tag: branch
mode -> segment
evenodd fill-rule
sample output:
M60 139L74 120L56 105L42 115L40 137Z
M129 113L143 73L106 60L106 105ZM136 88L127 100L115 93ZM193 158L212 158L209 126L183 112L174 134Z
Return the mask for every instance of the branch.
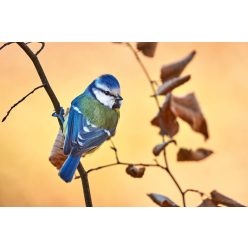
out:
M42 67L37 56L37 55L44 47L43 45L41 48L36 54L32 52L32 50L23 42L17 42L17 43L27 55L31 60L35 68L48 95L52 103L57 114L59 114L61 109L60 104L55 94L50 85ZM90 190L87 176L81 163L79 163L78 170L79 173L81 177L84 193L86 206L91 208L92 204ZM61 129L63 130L63 123L58 119L59 124Z
M32 94L37 90L45 86L43 85L41 85L35 88L21 99L12 106L11 107L8 111L4 118L3 117L2 122L4 122L7 118L12 110L13 109L23 101L30 95Z
M187 194L189 192L197 193L198 194L202 197L204 196L208 197L208 195L203 192L202 192L198 190L192 189L188 189L186 190L182 193Z
M41 46L39 50L34 54L36 55L37 57L39 53L43 50L45 46L45 42L37 42L41 44ZM25 44L27 44L25 45L29 44L33 42L26 42Z
M15 42L6 42L8 43L4 43L0 48L1 51L4 47L5 47Z
M120 161L118 154L118 151L112 140L110 140L113 146L114 147L110 147L114 152L115 154L116 162L104 165L99 166L88 170L87 173L88 175L91 172L96 171L102 169L103 169L117 165L123 165L127 166L132 165L136 166L151 167L156 167L164 169L166 169L156 161L156 163L155 164L147 163L138 163L124 162ZM77 176L74 178L77 179L81 177Z
M132 165L136 166L151 167L157 167L165 169L162 165L158 164L154 164L140 163L123 162L117 162L119 163L115 162L117 163L113 163L97 167L93 168L88 170L87 173L91 173L90 172L106 168L111 167L115 165L126 165L124 166Z
M155 100L159 111L161 111L161 109L158 98L157 92L154 85L156 84L157 86L157 82L153 80L152 79L149 73L144 64L139 56L138 52L135 50L131 44L132 43L127 42L126 44L130 49L134 55L137 61L141 67L149 82L151 86L153 94L153 96ZM163 150L164 161L165 163L165 167L161 166L168 174L172 180L175 184L179 191L182 197L183 206L185 207L186 205L185 196L185 192L184 192L173 174L170 169L169 166L166 153L166 146ZM162 141L165 142L164 137L163 135L162 137Z
M126 44L130 49L133 53L136 59L140 65L150 84L153 92L154 98L155 100L159 111L161 111L161 108L159 102L158 97L156 94L156 90L154 86L154 83L155 81L151 79L151 77L149 73L139 56L138 52L132 47L131 43L126 43ZM167 160L166 151L164 147L163 152L165 164L165 168L164 169L168 174L171 178L180 192L181 196L182 196L183 206L186 206L185 200L185 196L181 187L177 181L175 177L169 168L169 165ZM162 139L164 143L164 136L162 136Z
M118 164L120 161L118 155L117 148L111 138L110 141L112 145L112 147L109 147L114 151L115 155L116 161Z
M149 75L148 71L140 58L138 53L133 47L131 44L132 43L127 42L126 44L130 49L134 55L137 61L141 67L149 82L151 86L155 100L158 108L160 111L160 106L158 98L156 95L156 90L154 86L155 83L156 85L156 81L152 80L150 74Z

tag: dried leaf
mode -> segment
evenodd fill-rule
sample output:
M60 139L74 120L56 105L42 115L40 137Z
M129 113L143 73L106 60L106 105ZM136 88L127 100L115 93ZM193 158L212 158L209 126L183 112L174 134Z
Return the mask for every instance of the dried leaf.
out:
M184 69L193 58L195 56L196 52L197 51L192 51L191 53L182 59L176 62L170 64L164 65L161 69L161 73L160 77L162 81L163 82L168 80L172 78L180 76L180 75Z
M145 171L145 167L138 167L134 165L130 164L126 169L126 173L135 178L139 178L143 177Z
M172 200L167 197L163 195L154 193L149 193L151 194L147 194L152 200L154 202L160 206L161 207L178 207L178 205L172 201Z
M64 155L63 151L64 141L64 137L62 133L61 129L60 129L55 140L51 153L49 157L49 161L59 170L62 166L67 157L67 156Z
M158 89L156 93L156 95L165 95L167 94L177 87L178 87L183 84L190 80L191 76L190 75L186 75L188 76L174 78L164 82Z
M166 141L161 144L156 145L153 149L153 154L156 156L158 156L161 152L163 150L171 143L174 143L175 145L177 144L175 140L168 140L170 141Z
M206 157L210 156L213 152L213 151L202 148L200 148L195 151L194 151L190 149L180 148L177 154L177 161L199 161L206 158Z
M197 207L216 207L218 206L214 203L212 199L207 198L203 200L203 202Z
M65 156L63 151L64 141L64 137L60 128L59 131L56 137L51 153L49 157L49 161L59 170L62 166L67 157L68 156ZM69 112L69 108L67 108L65 112L64 117L66 117L67 116Z
M216 204L220 204L230 207L245 207L245 206L224 195L220 193L215 190L211 192L211 195L212 199L215 203Z
M141 51L145 56L152 57L154 56L157 45L157 42L137 42L136 47L137 45L137 49Z
M195 93L190 93L182 97L171 96L171 110L174 114L175 116L179 117L190 125L193 130L200 133L204 135L205 139L208 139L209 137L206 119L204 117L201 111L201 109L197 100L194 94Z
M176 119L176 117L171 110L170 106L171 104L171 94L168 94L166 97L165 101L161 109L155 118L152 119L151 124L156 126L160 128L160 134L163 135L168 135L169 137L173 137L179 130L179 125Z

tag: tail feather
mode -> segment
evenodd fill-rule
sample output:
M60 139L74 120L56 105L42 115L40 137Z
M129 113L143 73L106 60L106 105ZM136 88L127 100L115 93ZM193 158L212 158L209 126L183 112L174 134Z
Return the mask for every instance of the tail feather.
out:
M71 182L72 180L79 163L81 156L75 156L69 155L59 172L59 176L66 182Z

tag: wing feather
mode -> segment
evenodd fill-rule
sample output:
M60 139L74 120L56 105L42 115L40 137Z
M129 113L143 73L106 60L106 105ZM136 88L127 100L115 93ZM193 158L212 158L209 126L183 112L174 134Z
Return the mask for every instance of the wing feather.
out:
M106 130L98 127L90 123L84 115L78 111L71 107L69 113L67 125L66 130L64 148L64 153L67 155L73 151L73 153L79 153L83 154L88 152L93 149L99 146L106 140L109 138L109 134L111 135L115 133L115 129L111 130Z

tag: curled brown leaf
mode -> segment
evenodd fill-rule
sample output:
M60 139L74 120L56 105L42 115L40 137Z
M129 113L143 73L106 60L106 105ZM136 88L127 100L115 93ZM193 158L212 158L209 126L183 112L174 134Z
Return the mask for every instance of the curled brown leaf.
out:
M154 193L149 193L151 194L147 194L152 200L154 202L161 207L178 207L178 205L169 198L163 195Z
M212 199L215 203L216 204L220 204L230 207L245 207L245 206L230 198L220 193L215 190L211 192L211 195Z
M192 51L191 53L182 59L176 62L162 66L161 71L160 77L162 82L166 81L172 78L180 76L180 75L184 69L193 58L195 56L196 52L197 51Z
M51 153L49 157L49 161L59 170L62 166L64 162L67 158L66 154L65 156L63 151L64 141L64 136L60 128L59 131L55 139ZM64 117L66 117L67 116L69 112L69 108L67 108L65 112Z
M145 167L138 167L134 165L130 164L126 169L126 173L131 176L135 178L139 178L143 177L143 176L145 172Z
M171 110L175 116L179 117L180 118L189 124L193 130L202 134L208 140L209 136L206 119L205 118L202 112L199 104L193 92L188 94L182 97L177 97L173 95L171 98Z
M156 117L155 117L151 120L151 124L160 128L160 134L163 135L168 135L169 137L173 137L179 130L179 125L174 114L171 110L171 94L168 94L163 105L158 113Z
M162 151L171 143L174 143L175 145L177 144L175 140L168 140L170 141L166 141L161 144L156 145L153 149L153 154L156 156L158 156L161 152Z
M195 151L194 151L190 149L180 148L177 154L177 161L199 161L206 158L206 157L210 156L213 152L213 151L207 149L201 148L200 148Z
M165 81L158 89L156 93L156 95L165 95L169 93L174 89L180 86L190 80L191 76L189 75L182 77L178 77Z
M154 56L157 45L157 42L137 42L137 46L136 44L138 50L142 52L145 56L152 57Z
M63 149L64 143L64 137L60 129L56 137L51 153L49 157L49 161L59 170L62 166L67 157L68 156L64 155Z

